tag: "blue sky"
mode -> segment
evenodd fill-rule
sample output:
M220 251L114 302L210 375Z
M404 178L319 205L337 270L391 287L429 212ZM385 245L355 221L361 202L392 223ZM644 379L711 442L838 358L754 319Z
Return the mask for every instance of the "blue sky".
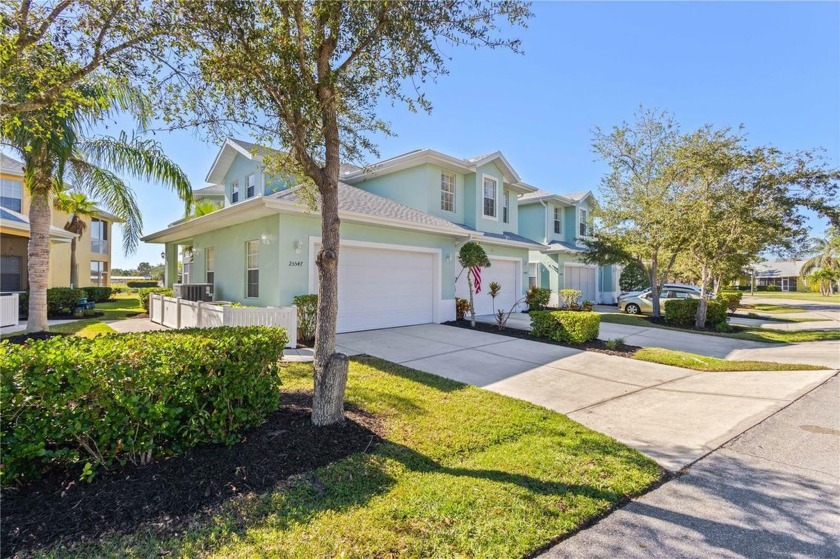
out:
M501 149L526 182L556 192L596 189L605 168L591 152L592 129L596 126L607 128L631 117L640 104L671 110L686 130L707 123L736 126L744 123L752 143L771 144L786 150L822 147L833 166L840 166L840 3L770 3L742 2L664 3L536 3L530 27L520 33L525 55L486 50L452 49L451 73L426 90L435 107L431 115L410 113L401 107L383 106L383 114L398 135L379 142L382 158L425 147L464 157ZM218 146L204 144L187 131L156 136L173 159L183 167L197 188L201 187ZM182 209L175 196L154 185L136 184L147 234L180 217ZM160 262L161 245L144 245L134 254L127 257L115 250L114 267L135 266L140 261ZM814 219L814 232L821 232L825 224Z

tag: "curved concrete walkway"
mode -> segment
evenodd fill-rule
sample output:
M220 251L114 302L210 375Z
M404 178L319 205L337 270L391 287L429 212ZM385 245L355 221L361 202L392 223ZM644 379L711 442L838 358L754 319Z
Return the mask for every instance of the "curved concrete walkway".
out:
M430 324L418 326L342 334L338 336L339 351L349 354L367 354L521 399L558 411L589 427L607 434L647 454L672 472L687 466L788 404L831 376L834 371L779 372L705 373L532 341L447 326Z

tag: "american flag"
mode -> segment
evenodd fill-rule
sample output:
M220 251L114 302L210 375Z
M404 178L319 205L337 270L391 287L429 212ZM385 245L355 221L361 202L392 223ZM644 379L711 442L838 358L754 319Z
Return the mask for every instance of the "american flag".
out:
M476 266L471 268L474 280L475 292L477 294L481 293L481 266Z

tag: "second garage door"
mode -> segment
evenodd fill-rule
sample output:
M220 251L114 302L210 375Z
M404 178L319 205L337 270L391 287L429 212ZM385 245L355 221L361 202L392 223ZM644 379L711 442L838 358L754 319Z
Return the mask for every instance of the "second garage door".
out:
M576 289L582 291L581 302L587 300L595 303L596 293L596 269L588 267L564 265L564 283L566 288L571 289Z
M482 269L482 292L474 296L475 311L477 315L493 315L493 301L489 294L489 283L494 282L501 284L501 290L496 299L495 308L508 312L519 297L516 261L495 259L491 258L491 267ZM469 294L466 276L466 270L459 276L456 286L456 296L460 298L469 299Z
M342 246L339 261L339 295L338 332L346 332L429 323L434 321L435 283L435 262L433 253L411 251L348 246Z

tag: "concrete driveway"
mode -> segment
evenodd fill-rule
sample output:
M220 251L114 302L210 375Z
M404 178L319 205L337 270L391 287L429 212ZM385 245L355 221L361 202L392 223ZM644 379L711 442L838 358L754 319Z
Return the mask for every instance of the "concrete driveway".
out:
M831 376L832 371L789 372L705 373L531 341L440 325L416 326L342 334L338 336L339 350L349 354L368 354L420 370L478 386L556 410L589 427L612 436L652 457L668 470L675 471L690 464L785 406Z

